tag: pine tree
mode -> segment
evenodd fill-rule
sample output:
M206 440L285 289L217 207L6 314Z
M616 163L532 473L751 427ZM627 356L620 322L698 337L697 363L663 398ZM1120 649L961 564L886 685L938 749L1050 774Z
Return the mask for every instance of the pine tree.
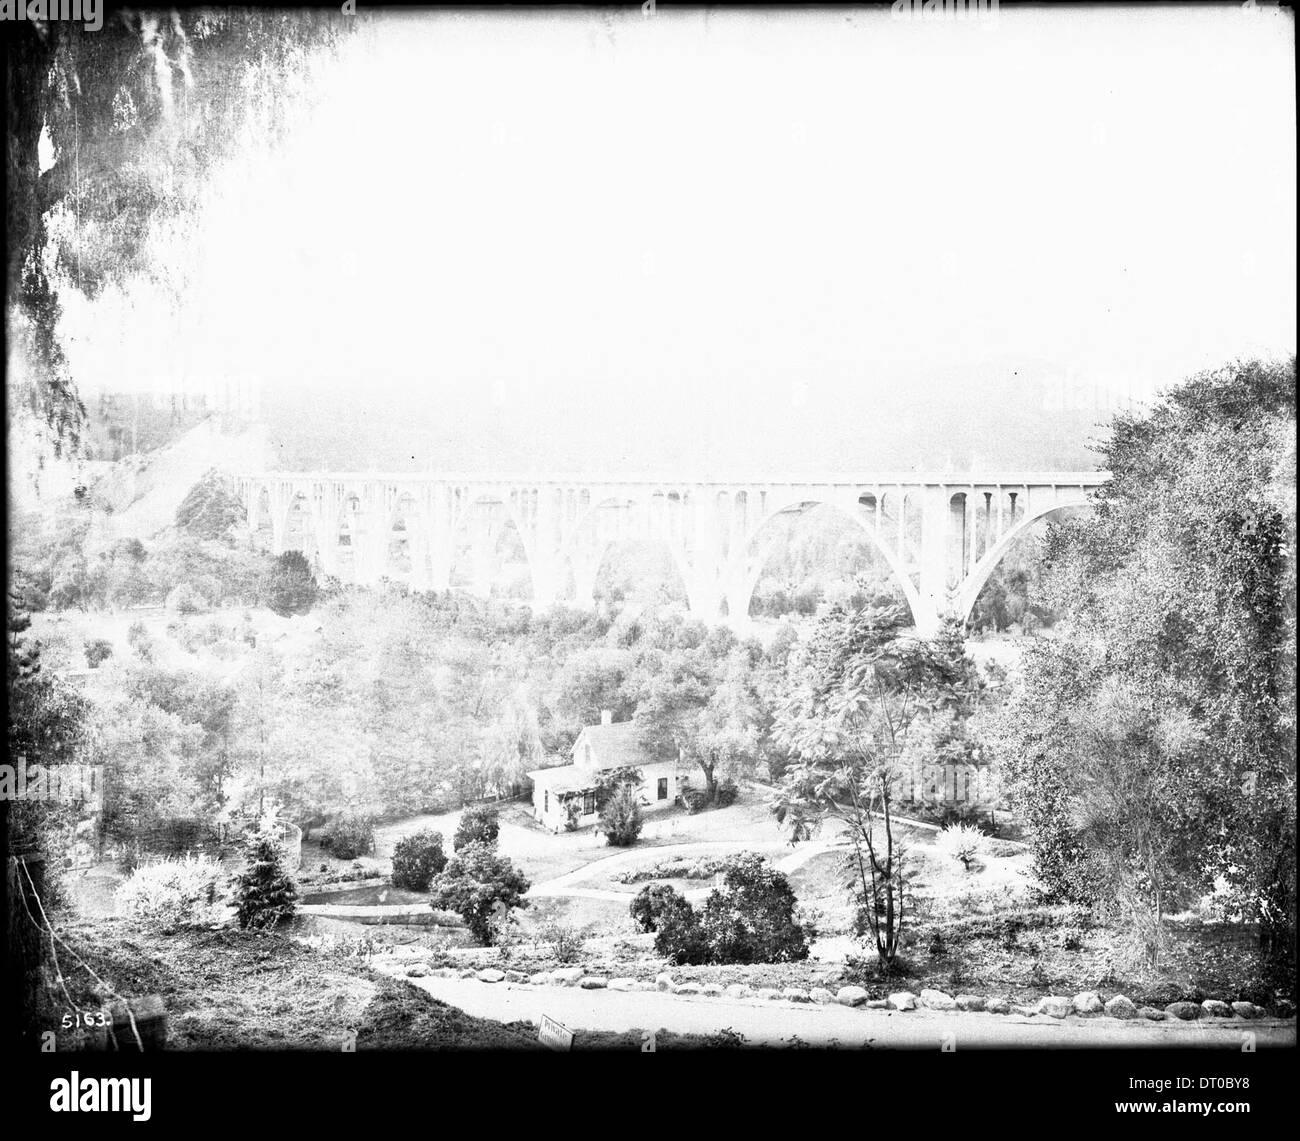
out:
M294 913L298 894L294 880L283 868L284 853L271 821L265 819L248 848L246 867L239 879L237 917L240 928L271 928Z

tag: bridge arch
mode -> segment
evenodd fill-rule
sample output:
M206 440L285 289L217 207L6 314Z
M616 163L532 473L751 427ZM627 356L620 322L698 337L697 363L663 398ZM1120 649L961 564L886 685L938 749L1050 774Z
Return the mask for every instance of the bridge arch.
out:
M451 548L445 570L447 586L451 586L458 564L462 563L461 552L467 548L471 559L479 563L471 574L471 592L486 598L490 596L491 584L485 580L486 561L495 553L503 535L512 530L517 537L528 576L529 596L536 600L539 593L536 552L531 532L524 515L534 499L522 488L501 486L476 490L466 489L454 499L449 535ZM494 538L491 534L491 522L489 518L486 535L474 535L475 513L484 507L501 508L502 529ZM493 551L484 551L480 545L483 541L494 541ZM463 549L462 542L466 537L468 542Z
M1028 510L1000 537L978 561L955 595L952 614L964 624L968 621L981 592L996 568L1009 549L1038 521L1059 512L1091 506L1087 493L1081 490L1075 495L1069 495L1046 505Z
M887 545L879 527L870 523L863 509L869 507L872 520L877 519L882 497L865 490L856 497L856 511L839 498L813 496L794 499L770 510L743 539L725 574L723 593L729 614L742 621L747 619L751 600L767 558L774 549L770 546L755 554L755 545L778 517L793 512L802 514L815 507L828 506L839 516L848 520L867 537L872 549L881 557L906 601L915 623L920 624L923 614L919 593L898 554Z

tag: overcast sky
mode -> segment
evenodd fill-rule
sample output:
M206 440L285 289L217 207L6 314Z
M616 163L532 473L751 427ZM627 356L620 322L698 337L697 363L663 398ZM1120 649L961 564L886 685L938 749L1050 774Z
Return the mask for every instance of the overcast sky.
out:
M232 164L186 248L197 252L195 288L179 320L151 307L143 293L67 311L70 357L84 388L150 388L154 376L238 374L321 385L417 385L432 398L485 386L501 401L551 401L659 384L675 399L805 401L1014 358L1141 392L1242 354L1295 352L1296 184L1293 23L1286 14L1222 9L1000 11L994 26L899 20L888 13L708 13L414 16L370 21L329 74L318 111L269 164Z

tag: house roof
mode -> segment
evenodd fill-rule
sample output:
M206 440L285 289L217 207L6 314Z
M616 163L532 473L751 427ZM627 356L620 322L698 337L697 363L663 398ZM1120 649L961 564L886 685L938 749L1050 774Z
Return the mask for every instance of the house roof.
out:
M574 756L576 760L584 744L590 744L593 751L593 764L596 769L603 769L645 765L670 758L658 756L641 744L635 722L627 722L587 726L583 729L574 745Z
M583 770L571 764L531 771L527 774L535 783L556 793L594 789L596 782L590 771Z

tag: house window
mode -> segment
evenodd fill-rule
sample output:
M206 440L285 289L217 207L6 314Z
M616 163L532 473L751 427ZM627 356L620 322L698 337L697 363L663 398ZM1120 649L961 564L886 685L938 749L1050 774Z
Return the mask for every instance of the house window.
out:
M668 797L668 777L660 777L657 783L657 800L666 800Z
M549 790L544 790L544 813L549 811Z
M596 797L594 789L583 792L583 811L584 815L593 814L596 810Z

